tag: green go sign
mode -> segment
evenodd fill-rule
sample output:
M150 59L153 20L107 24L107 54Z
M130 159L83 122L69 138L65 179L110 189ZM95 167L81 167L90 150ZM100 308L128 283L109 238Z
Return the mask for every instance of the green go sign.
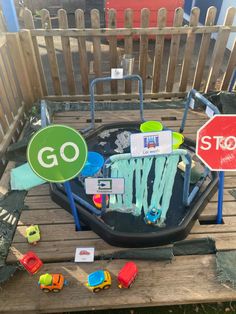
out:
M30 141L27 148L27 159L33 171L40 177L49 182L64 182L77 176L83 168L87 160L87 151L88 151L86 143L84 139L75 129L62 125L51 125L42 129L35 134Z

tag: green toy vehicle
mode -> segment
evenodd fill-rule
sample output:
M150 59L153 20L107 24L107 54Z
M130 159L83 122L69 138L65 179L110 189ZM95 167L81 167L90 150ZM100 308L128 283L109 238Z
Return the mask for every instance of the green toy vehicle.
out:
M28 241L28 243L33 244L35 245L40 239L40 233L39 226L37 225L32 225L26 229L26 237Z

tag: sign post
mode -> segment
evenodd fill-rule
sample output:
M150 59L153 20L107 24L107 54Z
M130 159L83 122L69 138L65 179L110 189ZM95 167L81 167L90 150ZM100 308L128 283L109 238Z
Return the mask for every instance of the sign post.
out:
M68 197L74 218L77 230L81 230L79 219L74 200L69 180L77 176L83 168L87 160L87 146L83 137L75 129L62 125L51 125L38 131L31 139L27 148L27 159L33 171L40 177L49 182L59 183L63 183Z
M207 167L213 171L219 171L218 205L217 222L219 225L222 221L223 194L224 186L224 171L229 171L236 170L236 115L215 115L205 124L198 130L197 135L197 140L196 153L199 158L207 165Z

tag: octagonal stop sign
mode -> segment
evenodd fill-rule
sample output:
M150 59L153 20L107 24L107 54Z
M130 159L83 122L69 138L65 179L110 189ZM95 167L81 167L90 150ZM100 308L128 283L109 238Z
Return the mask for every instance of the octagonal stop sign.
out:
M198 130L197 135L197 139L196 154L211 170L218 171L236 170L236 115L215 115L205 124Z

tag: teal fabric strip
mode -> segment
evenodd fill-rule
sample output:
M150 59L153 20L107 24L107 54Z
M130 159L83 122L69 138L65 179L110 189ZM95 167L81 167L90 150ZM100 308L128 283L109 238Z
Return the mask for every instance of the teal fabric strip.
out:
M139 216L143 209L145 213L152 208L161 208L162 212L161 219L161 223L164 223L170 202L178 164L180 156L186 164L188 162L185 156L187 152L181 149L182 150L176 150L171 154L148 157L134 158L129 154L122 154L111 156L111 177L123 177L125 180L125 191L124 195L110 195L110 208L124 212L132 212L134 216ZM147 187L148 177L154 161L155 163L155 178L152 186ZM151 192L151 201L148 205L148 196ZM135 196L135 204L133 204L133 196Z
M135 216L138 216L141 211L142 207L142 196L139 191L140 191L141 187L141 172L143 168L143 159L139 158L137 160L136 158L135 176L135 187L136 187L135 191L136 201L134 213Z
M164 186L162 199L161 210L162 208L161 220L164 221L166 217L166 214L168 210L172 193L175 177L177 170L177 165L179 161L179 156L177 155L175 156L170 156L168 160L168 165L166 173L166 180Z
M155 178L153 183L152 192L151 203L148 210L151 210L153 207L157 209L160 208L160 203L161 195L159 189L160 189L160 185L162 180L162 176L164 169L166 161L166 159L165 157L161 157L159 158L155 158Z
M144 211L146 211L148 207L147 197L148 195L148 185L147 187L148 176L152 165L153 159L153 157L147 157L145 158L144 158L142 175L140 189L141 190L137 191L141 195L142 199L142 206L144 209ZM141 214L141 208L138 209L139 215Z
M109 206L111 209L115 209L117 205L117 195L113 194L115 195L110 195L109 200ZM112 164L111 165L111 177L113 178L117 178L118 176L118 165L114 163Z

